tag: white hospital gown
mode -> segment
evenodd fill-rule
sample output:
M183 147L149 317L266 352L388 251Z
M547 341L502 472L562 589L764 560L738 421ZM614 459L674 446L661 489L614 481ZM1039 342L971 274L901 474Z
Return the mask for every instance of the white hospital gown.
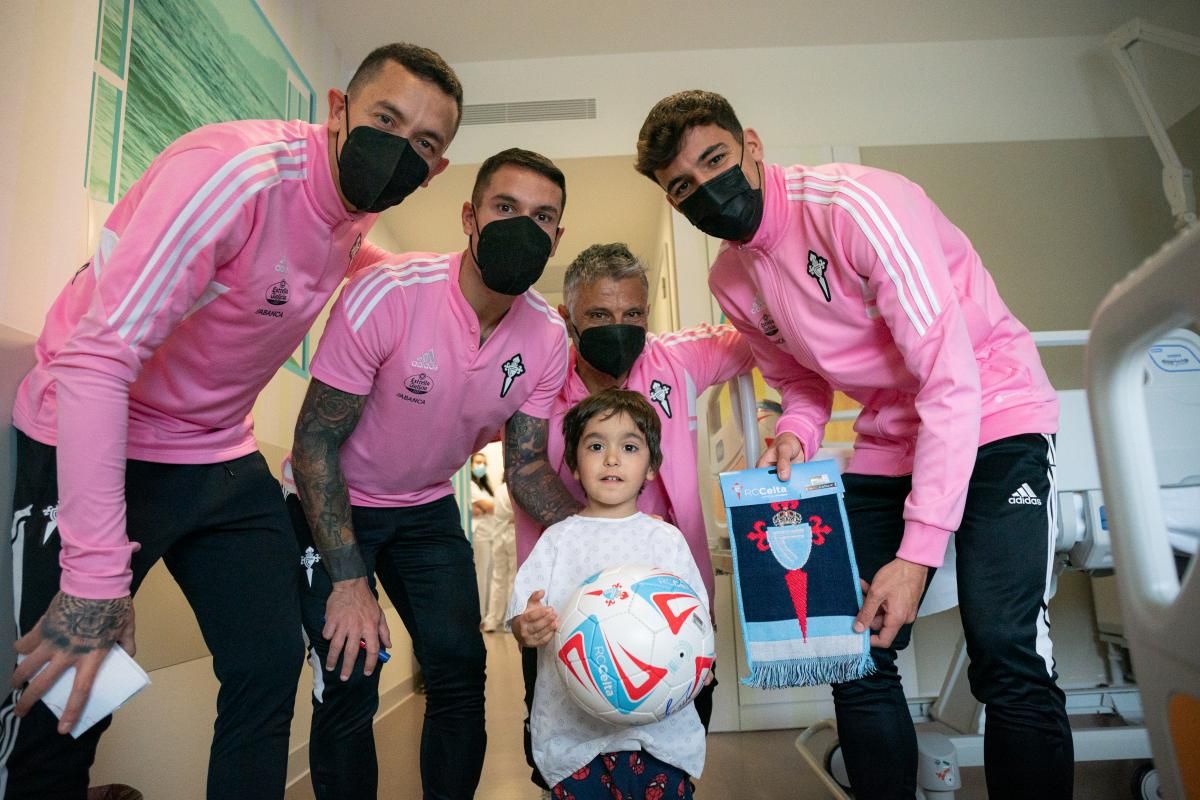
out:
M698 592L704 604L703 582L685 539L676 527L640 513L620 519L573 516L545 530L525 562L518 571L506 618L506 628L524 610L531 594L540 588L546 590L545 603L561 613L561 607L585 579L603 569L624 564L648 564L680 576ZM552 642L539 649L538 670L531 720L533 756L542 774L553 787L601 753L642 750L699 778L705 757L705 733L693 704L661 721L641 726L617 726L590 716L569 697L555 664Z

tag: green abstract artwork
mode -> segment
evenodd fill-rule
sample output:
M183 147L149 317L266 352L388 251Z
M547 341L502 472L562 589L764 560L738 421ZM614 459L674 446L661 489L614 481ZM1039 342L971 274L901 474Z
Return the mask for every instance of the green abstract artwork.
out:
M315 96L311 85L254 0L100 0L95 48L88 150L84 178L89 194L100 202L115 203L167 145L188 131L207 124L238 119L315 119ZM286 366L307 377L308 338Z

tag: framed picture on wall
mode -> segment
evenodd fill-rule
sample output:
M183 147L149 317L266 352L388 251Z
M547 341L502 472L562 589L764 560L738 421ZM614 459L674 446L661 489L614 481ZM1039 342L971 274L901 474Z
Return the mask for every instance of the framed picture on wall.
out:
M181 135L206 124L239 119L296 119L316 121L315 93L307 78L254 0L99 0L92 86L89 137L84 179L89 195L99 207L115 203L142 174L159 152ZM285 367L308 378L309 341L307 336Z

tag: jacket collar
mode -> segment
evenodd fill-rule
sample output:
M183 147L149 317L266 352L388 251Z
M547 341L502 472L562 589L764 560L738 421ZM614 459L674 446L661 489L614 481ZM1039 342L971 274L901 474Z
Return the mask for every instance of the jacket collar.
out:
M785 229L788 217L788 202L785 171L781 166L764 162L763 167L762 185L764 209L762 219L757 231L750 241L745 243L728 243L730 247L738 249L771 250L777 243Z
M348 222L366 221L370 225L378 215L365 212L351 212L346 209L334 184L329 155L329 130L327 124L309 126L309 161L311 168L307 181L310 191L310 196L320 216L333 226Z

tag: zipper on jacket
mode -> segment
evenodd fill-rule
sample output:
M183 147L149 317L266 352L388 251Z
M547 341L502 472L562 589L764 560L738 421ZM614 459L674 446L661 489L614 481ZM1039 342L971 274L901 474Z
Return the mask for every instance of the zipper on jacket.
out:
M781 300L781 306L777 308L773 305L768 304L769 310L778 315L786 314L794 341L787 342L790 347L799 351L806 357L812 366L807 368L819 373L822 378L832 385L827 376L818 370L819 365L814 355L805 342L800 334L800 327L796 324L779 279L779 266L773 255L764 250L760 250L756 248L745 248L760 254L770 268L768 271L774 295Z

